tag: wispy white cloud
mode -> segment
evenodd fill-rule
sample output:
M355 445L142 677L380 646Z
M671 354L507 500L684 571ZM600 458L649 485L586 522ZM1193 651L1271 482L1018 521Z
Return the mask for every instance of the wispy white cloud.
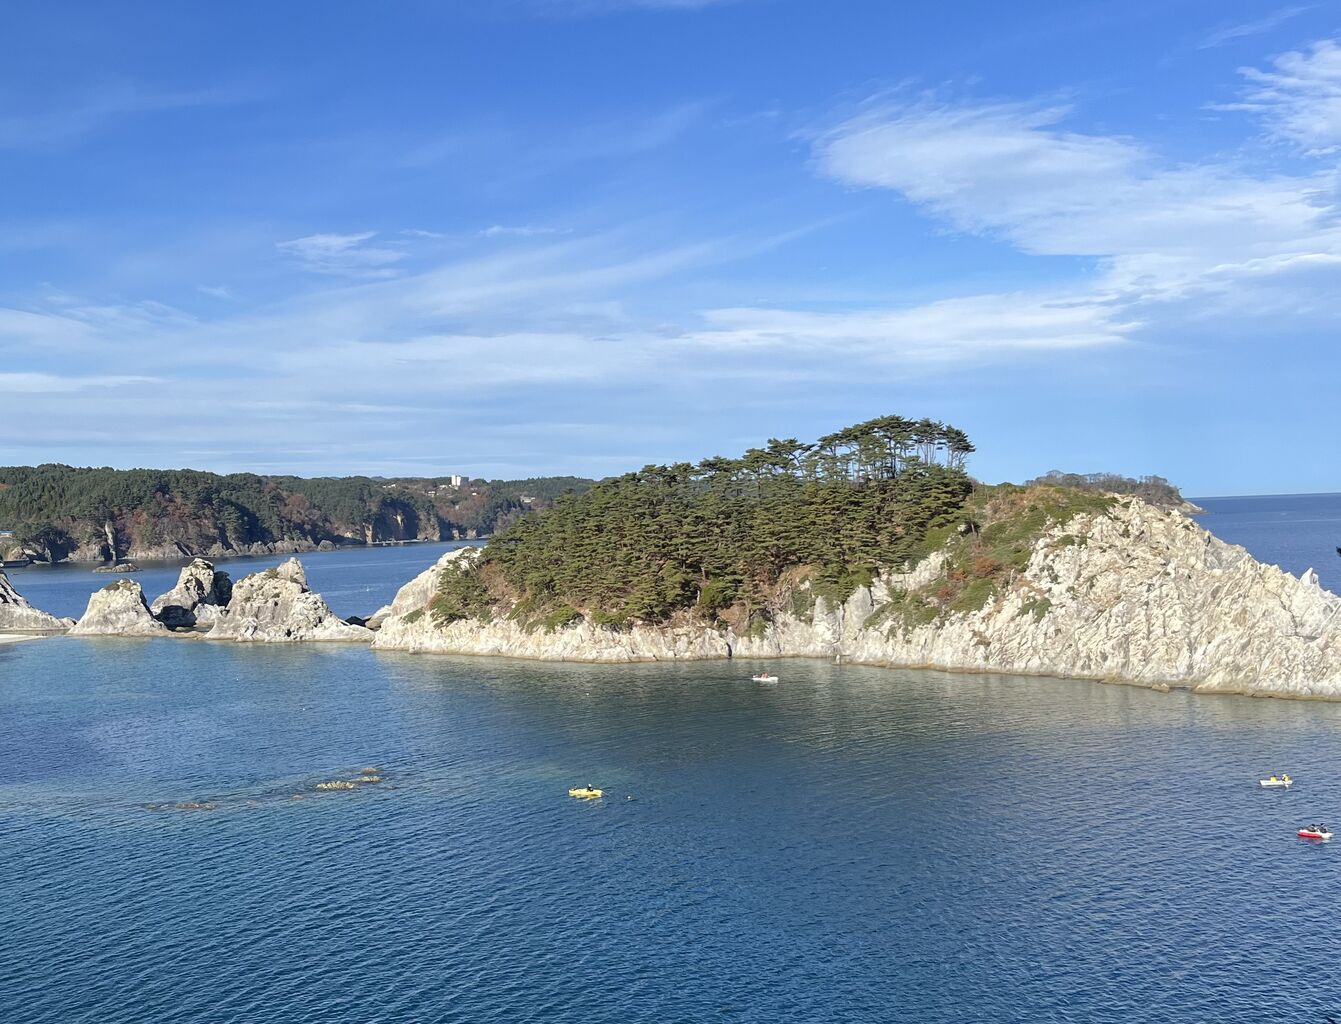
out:
M998 237L1025 254L1098 257L1105 272L1092 286L1110 297L1130 301L1178 296L1199 288L1224 285L1237 268L1259 268L1263 262L1341 253L1341 222L1330 174L1251 174L1228 162L1172 164L1133 139L1076 132L1063 127L1068 108L1005 104L949 105L924 102L873 110L845 121L818 140L816 150L820 171L849 185L891 189L957 230Z
M959 297L898 309L823 312L746 308L713 310L704 314L709 328L686 335L685 340L711 349L732 348L809 351L841 358L863 357L878 363L941 365L990 362L1022 353L1096 347L1121 343L1139 324L1122 318L1109 304L1063 294L1053 295L1015 293Z
M197 285L197 290L201 293L213 298L224 300L233 299L234 295L231 289L223 285L202 285Z
M67 347L81 343L90 338L92 333L87 325L73 318L54 311L5 308L0 307L0 345L8 344L18 350L22 348Z
M1341 149L1341 48L1335 39L1316 41L1308 50L1290 51L1275 58L1270 71L1246 67L1240 71L1251 84L1240 103L1222 105L1220 109L1253 111L1261 115L1273 133L1314 155L1332 154Z
M276 243L276 248L282 253L292 258L305 269L316 273L365 278L382 278L395 276L397 271L392 265L404 259L404 251L382 246L368 246L364 244L376 236L376 231L348 234L322 233Z
M207 106L218 106L240 102L250 98L251 93L225 89L167 92L146 90L136 86L120 83L104 86L95 93L71 102L13 113L0 113L0 149L38 149L76 143L128 117Z
M903 309L824 316L742 308L650 318L635 299L639 289L690 270L700 273L758 249L758 242L722 239L648 248L630 233L519 240L518 245L392 278L344 281L264 310L224 310L196 317L150 303L113 307L62 296L26 314L79 363L78 375L9 373L0 405L0 438L22 436L46 458L85 461L132 458L158 464L192 462L187 453L218 450L218 420L200 414L201 381L207 381L211 405L230 409L228 455L274 466L273 440L284 438L284 468L353 468L352 435L380 468L395 459L433 461L436 442L416 446L408 439L455 436L471 416L495 416L499 401L601 418L620 416L621 402L643 406L647 394L687 389L705 409L752 401L739 393L742 381L807 389L814 364L873 372L893 364L934 369L1118 341L1127 328L1097 308L1068 309L1064 300L1000 296ZM501 446L492 458L518 458L515 446ZM0 339L0 357L26 350ZM149 402L144 378L158 378ZM111 426L72 430L72 422Z
M494 224L479 232L479 236L488 238L507 237L514 237L525 238L548 235L565 234L569 233L570 229L539 225L508 225Z
M94 376L65 376L41 372L0 372L0 394L52 394L81 392L93 389L116 388L128 385L143 385L155 383L155 378L144 376L122 375Z
M1208 49L1218 47L1236 40L1266 33L1286 22L1312 9L1312 5L1295 5L1281 8L1262 17L1251 21L1232 24L1210 33L1197 45L1199 49Z

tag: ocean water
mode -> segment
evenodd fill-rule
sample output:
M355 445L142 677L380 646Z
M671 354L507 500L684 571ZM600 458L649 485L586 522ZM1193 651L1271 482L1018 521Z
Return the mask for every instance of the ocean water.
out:
M1278 565L1297 576L1311 567L1316 571L1323 586L1334 592L1341 592L1341 558L1336 551L1341 545L1341 494L1308 494L1236 497L1196 498L1194 502L1205 509L1207 514L1196 517L1201 525L1228 542L1244 546L1259 560Z
M273 567L295 556L303 563L311 588L322 594L332 609L341 616L359 615L366 617L391 600L398 588L438 559L446 551L465 546L473 542L445 542L338 550L216 560L217 568L230 574L235 583L246 575ZM90 594L122 576L94 572L89 564L61 564L52 566L38 565L5 570L17 590L37 607L56 616L77 618L84 613ZM140 584L148 602L175 586L182 566L191 560L138 563L142 571L124 576Z
M796 661L774 664L783 682L763 688L748 680L758 664L586 666L378 654L356 647L285 648L65 638L0 647L0 964L0 1020L21 1022L714 1021L1113 1021L1308 1020L1341 1013L1341 969L1332 911L1341 846L1313 846L1292 836L1297 825L1341 817L1341 705L1172 695L1086 682L890 671ZM385 781L350 791L319 792L317 782L357 776L375 767ZM1292 792L1261 791L1254 780L1280 768L1297 774ZM575 802L565 790L591 781L609 792L601 802Z
M191 641L55 638L0 647L0 1021L107 1024L448 1022L1175 1021L1341 1020L1341 949L1331 912L1341 848L1297 840L1296 827L1321 820L1341 826L1341 705L1154 692L1082 681L886 670L804 661L769 662L779 685L751 683L762 662L595 666L389 654L346 645L267 647ZM439 553L422 547L306 557L314 582L347 594L342 613L375 606ZM1285 769L1299 780L1292 791L1262 791L1255 779ZM1273 519L1241 513L1262 558ZM572 801L565 790L590 782L607 789L602 801ZM362 779L373 768L384 781L324 792L319 782Z

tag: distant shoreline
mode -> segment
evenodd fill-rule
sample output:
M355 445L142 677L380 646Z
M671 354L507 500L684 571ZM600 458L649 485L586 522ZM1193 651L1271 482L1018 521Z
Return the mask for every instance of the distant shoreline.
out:
M140 570L177 569L189 564L197 558L204 559L216 565L298 556L327 555L342 553L371 552L387 548L448 546L452 545L479 546L487 541L487 537L467 539L403 541L340 545L323 550L280 550L262 553L241 553L221 555L181 555L171 558L141 558L133 560ZM95 572L97 566L109 565L105 560L64 559L56 562L30 561L27 565L7 567L5 571L14 579L32 572L44 573L52 571L73 572Z

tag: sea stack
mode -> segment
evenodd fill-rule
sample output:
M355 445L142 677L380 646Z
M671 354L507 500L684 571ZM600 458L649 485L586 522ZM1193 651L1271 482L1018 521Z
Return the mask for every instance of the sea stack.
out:
M335 614L320 596L309 589L304 569L297 559L291 558L280 566L247 576L234 585L227 608L219 614L207 637L212 640L230 640L244 642L289 642L322 641L368 642L373 633L366 628L348 623Z
M84 614L70 631L71 636L116 636L137 637L161 635L167 632L167 626L155 619L149 608L139 583L128 579L121 579L92 594Z
M150 610L165 625L175 628L186 628L214 624L231 599L233 584L228 574L217 570L211 562L198 558L183 568L175 588L155 599Z
M70 624L69 620L62 620L35 608L17 592L3 570L0 570L0 633L49 633L64 632Z

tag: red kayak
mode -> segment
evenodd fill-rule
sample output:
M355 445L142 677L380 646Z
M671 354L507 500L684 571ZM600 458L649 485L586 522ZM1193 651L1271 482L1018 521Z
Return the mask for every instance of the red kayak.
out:
M1325 832L1321 831L1306 829L1300 829L1297 833L1298 837L1308 839L1313 839L1326 841L1332 839L1332 833L1329 831Z

